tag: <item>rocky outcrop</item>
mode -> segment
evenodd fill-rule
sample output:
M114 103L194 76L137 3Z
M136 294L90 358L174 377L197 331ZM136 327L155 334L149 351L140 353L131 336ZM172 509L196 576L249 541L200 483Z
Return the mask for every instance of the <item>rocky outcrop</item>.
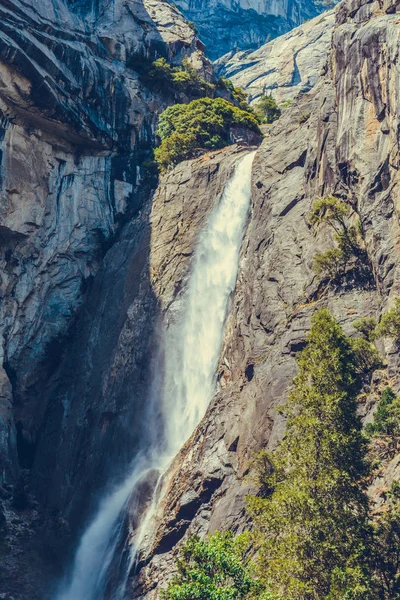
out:
M289 31L306 20L314 17L325 9L321 2L316 2L312 0L264 0L260 1L250 0L241 0L237 2L230 0L215 0L209 1L177 0L176 4L190 21L194 23L207 49L207 53L212 59L216 59L230 51L256 49L272 39Z
M232 52L219 59L215 64L218 73L231 79L235 86L242 88L248 95L250 104L256 104L260 97L264 94L273 96L279 104L292 99L298 94L310 91L323 75L331 45L332 33L335 22L335 11L329 11L307 22L288 33L264 45L253 52L249 51Z
M399 109L396 101L399 76L400 33L398 3L344 1L338 10L328 71L312 91L298 97L273 128L257 153L254 165L252 214L243 248L237 290L220 364L219 389L204 420L183 449L170 474L169 490L161 502L150 555L143 554L144 565L139 574L132 573L130 597L156 598L173 567L173 558L181 541L192 533L204 534L217 529L240 531L246 522L245 499L249 484L245 477L252 452L263 446L273 447L284 431L284 424L274 408L284 401L296 368L295 354L304 347L311 315L321 306L328 306L349 335L355 334L352 324L359 316L377 315L399 294L398 222L399 180ZM371 276L369 282L351 281L335 289L322 287L313 272L313 258L316 251L327 249L332 242L328 230L315 231L307 222L313 199L333 193L346 200L354 209L354 217L360 220L371 266ZM385 349L392 386L399 388L398 352L390 344ZM397 463L395 459L389 466L385 483L397 475Z

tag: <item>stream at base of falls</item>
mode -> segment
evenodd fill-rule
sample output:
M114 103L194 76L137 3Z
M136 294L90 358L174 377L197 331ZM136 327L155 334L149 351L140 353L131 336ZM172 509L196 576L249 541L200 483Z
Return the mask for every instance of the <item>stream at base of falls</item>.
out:
M136 502L140 507L139 495L147 481L152 481L153 497L138 518L139 525L135 533L125 574L114 591L106 596L116 600L122 600L129 570L145 540L156 510L160 483L172 461L204 416L216 387L216 376L230 300L235 290L241 246L245 229L251 194L251 172L255 151L238 159L233 175L226 185L221 197L207 219L197 241L187 288L182 298L181 309L174 322L164 333L163 346L163 382L160 390L152 394L148 417L148 430L143 435L142 451L136 456L128 476L122 484L104 497L96 514L81 538L70 577L56 596L56 600L104 600L109 572L121 535L127 507ZM152 435L154 420L161 420L161 432Z

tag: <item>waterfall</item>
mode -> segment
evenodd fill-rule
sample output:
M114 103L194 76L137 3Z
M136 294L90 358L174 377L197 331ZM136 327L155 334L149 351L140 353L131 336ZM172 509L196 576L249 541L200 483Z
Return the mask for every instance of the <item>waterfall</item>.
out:
M225 187L222 197L209 216L197 243L187 290L183 297L181 313L165 333L164 348L164 381L161 393L154 403L155 420L161 411L163 427L162 439L158 436L145 435L148 446L136 457L130 474L122 485L104 499L94 519L83 535L77 552L70 582L57 596L57 600L103 600L108 572L120 536L125 508L140 491L148 479L152 478L157 490L161 478L180 449L190 436L203 417L213 394L230 298L235 289L240 251L250 199L251 181L251 169L254 155L253 151L239 160L232 177ZM140 517L140 523L132 549L131 562L141 545L156 508L156 492L151 503ZM112 597L121 599L124 589L123 583ZM149 414L149 428L154 421Z

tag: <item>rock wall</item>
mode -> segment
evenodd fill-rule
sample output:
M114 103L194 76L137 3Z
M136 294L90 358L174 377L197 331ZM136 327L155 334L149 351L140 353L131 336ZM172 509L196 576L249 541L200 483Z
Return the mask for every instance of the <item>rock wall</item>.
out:
M190 21L194 22L202 40L206 46L208 55L214 60L231 51L256 49L272 39L289 31L304 21L314 17L325 9L321 2L310 0L242 0L238 2L230 0L177 0L176 4Z
M79 16L90 5L71 3L75 13L61 0L25 3L7 0L0 5L0 189L1 297L1 354L5 370L0 375L3 382L0 416L0 455L2 459L0 482L16 475L16 429L10 417L10 380L12 387L22 466L30 467L32 452L46 407L42 400L44 383L54 369L61 351L62 342L81 303L87 283L98 269L103 256L123 220L136 212L146 194L143 190L146 174L139 168L153 144L157 114L168 103L168 97L146 89L130 64L137 55L152 58L162 55L175 62L187 55L209 67L201 52L202 46L177 10L167 4L153 1L108 2L91 9L93 20Z
M167 89L160 93L146 87L135 68L138 61L150 61L160 56L178 64L187 56L206 79L212 77L212 67L203 54L203 46L177 9L159 0L130 1L4 0L0 4L0 342L0 526L2 530L0 591L17 597L43 598L47 564L54 563L55 554L66 549L71 527L86 518L96 492L112 471L117 478L130 456L138 430L130 426L135 403L123 424L127 445L121 445L120 426L133 380L139 394L145 386L148 345L140 338L145 314L158 314L148 281L140 279L149 259L149 195L155 180L142 164L150 157L158 114L172 101ZM126 359L132 372L115 359L115 345L136 346L135 355ZM146 297L140 308L132 308L132 323L124 328L126 312L136 297ZM113 450L126 448L119 470L115 468ZM95 310L107 302L108 320ZM110 446L110 455L103 457L102 443ZM103 370L109 369L107 382L102 380ZM82 494L89 494L82 511ZM107 367L99 359L107 353ZM115 250L103 257L118 240ZM72 494L71 480L77 484ZM88 310L94 321L87 320Z
M295 354L304 347L311 315L322 306L328 306L348 334L355 335L352 323L362 316L378 316L399 293L399 169L399 110L398 106L400 30L399 2L378 3L345 1L339 6L327 72L313 90L298 97L275 125L257 153L254 163L252 213L243 248L238 285L220 364L219 389L204 420L183 449L169 475L169 490L160 503L158 519L154 526L151 552L143 551L143 565L139 573L132 572L129 597L156 598L174 566L173 560L180 543L187 535L229 528L239 532L246 524L245 497L250 487L245 477L252 453L263 446L273 447L282 435L285 425L274 409L284 401L296 369ZM307 219L314 199L334 193L349 203L360 220L371 266L371 279L365 283L350 282L335 289L324 289L313 274L314 253L328 248L332 242L329 230L314 231ZM400 386L398 352L390 343L381 349L386 353L389 368L384 376L397 390ZM380 481L388 482L398 475L397 457ZM363 409L368 418L374 407L373 402Z

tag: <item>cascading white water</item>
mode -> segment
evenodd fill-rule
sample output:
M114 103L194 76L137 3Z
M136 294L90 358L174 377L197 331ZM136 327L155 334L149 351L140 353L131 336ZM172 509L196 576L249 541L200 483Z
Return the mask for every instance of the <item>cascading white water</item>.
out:
M132 471L124 483L103 501L95 518L84 534L77 552L71 580L68 586L57 596L57 600L103 600L108 571L118 542L123 512L126 505L147 477L157 472L160 478L168 468L172 460L200 422L206 411L213 393L230 297L235 288L240 250L250 198L251 180L251 168L254 156L253 151L238 161L233 176L226 186L220 201L211 213L201 234L196 248L188 288L183 300L183 310L173 326L165 334L165 348L164 383L160 401L164 432L161 440L146 436L149 447L135 459ZM155 510L154 500L139 520L141 524L137 533L133 549L135 554L146 534L146 530ZM116 599L123 596L123 584L115 594Z

